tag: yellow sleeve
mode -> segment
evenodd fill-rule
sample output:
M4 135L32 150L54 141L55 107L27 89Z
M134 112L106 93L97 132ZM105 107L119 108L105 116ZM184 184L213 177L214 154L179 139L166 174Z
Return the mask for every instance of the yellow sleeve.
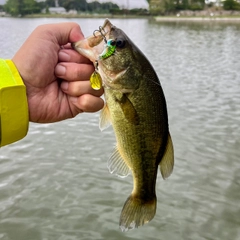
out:
M6 60L0 59L0 146L3 146L12 143L21 139L27 134L29 121L28 110L28 106L26 94L26 88L21 78L17 69L14 64L11 60Z

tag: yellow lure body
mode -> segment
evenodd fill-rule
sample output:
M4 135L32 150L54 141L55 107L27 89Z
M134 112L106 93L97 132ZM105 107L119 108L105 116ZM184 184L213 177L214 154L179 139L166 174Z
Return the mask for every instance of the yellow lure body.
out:
M90 82L91 86L94 90L98 90L102 88L102 79L99 73L95 71L94 71L91 76L90 78Z

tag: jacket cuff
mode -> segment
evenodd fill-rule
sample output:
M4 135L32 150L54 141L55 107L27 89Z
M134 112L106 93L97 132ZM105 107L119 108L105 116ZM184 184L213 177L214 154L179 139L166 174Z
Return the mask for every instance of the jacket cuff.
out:
M0 59L0 146L3 146L12 143L21 139L26 136L28 129L29 121L28 110L28 106L26 92L26 88L21 78L17 69L14 64L11 60L6 60Z

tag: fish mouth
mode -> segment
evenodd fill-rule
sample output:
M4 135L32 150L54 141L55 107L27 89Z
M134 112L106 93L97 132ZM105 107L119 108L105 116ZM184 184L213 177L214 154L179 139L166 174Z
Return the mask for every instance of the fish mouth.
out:
M95 69L101 76L103 82L103 86L113 89L117 90L121 90L123 92L131 92L131 89L122 89L122 87L119 83L119 80L129 71L129 67L121 69L110 69L107 65L103 63L105 59L101 57L105 49L106 49L107 41L110 37L112 29L113 31L114 26L107 18L103 25L99 27L99 29L94 31L92 35L88 37L77 42L72 43L72 48L87 58L94 63Z
M108 38L110 33L113 26L110 21L106 19L103 25L99 27L99 29L94 31L92 35L84 39L77 42L72 43L71 45L73 49L74 49L82 55L89 59L94 63L95 63L101 53L103 52L104 48L104 44L106 43L106 39Z

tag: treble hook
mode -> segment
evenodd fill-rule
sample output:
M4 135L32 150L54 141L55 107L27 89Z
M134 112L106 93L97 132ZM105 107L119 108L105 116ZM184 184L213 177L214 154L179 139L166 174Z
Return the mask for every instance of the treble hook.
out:
M105 43L107 43L107 41L105 36L104 33L106 34L106 32L104 30L101 26L99 26L99 30L95 30L93 33L93 34L96 37L95 32L99 32L103 38ZM103 32L102 32L103 31ZM103 33L104 32L104 33Z

